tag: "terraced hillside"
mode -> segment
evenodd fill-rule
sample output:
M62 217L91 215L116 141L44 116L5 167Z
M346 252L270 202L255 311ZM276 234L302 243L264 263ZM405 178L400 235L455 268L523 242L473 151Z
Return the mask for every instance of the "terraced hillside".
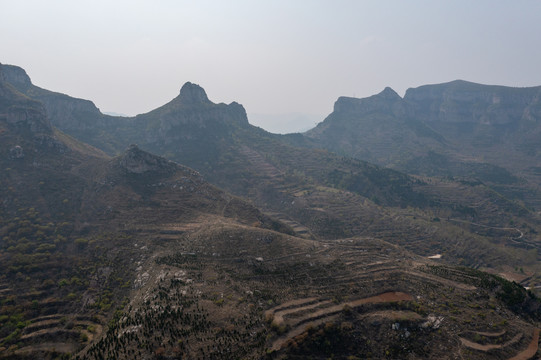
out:
M532 351L538 325L538 303L521 287L495 276L465 268L452 268L436 264L381 241L367 238L356 238L327 242L297 238L267 230L250 228L226 221L200 219L181 230L177 225L163 228L170 234L167 241L148 241L137 246L147 247L145 259L140 262L129 303L117 313L103 338L77 355L83 359L151 357L183 357L196 359L269 358L347 357L406 358L493 358L508 359Z

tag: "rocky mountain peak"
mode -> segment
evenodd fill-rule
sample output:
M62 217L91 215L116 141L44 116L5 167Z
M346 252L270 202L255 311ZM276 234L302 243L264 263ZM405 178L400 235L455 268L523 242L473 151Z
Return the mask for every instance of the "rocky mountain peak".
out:
M25 70L20 67L12 65L0 64L0 80L4 81L11 84L19 89L26 89L32 85L31 79L30 78L25 71Z
M401 98L393 89L389 87L385 87L385 89L376 96L380 96L378 97L389 100L400 100Z
M186 82L182 87L178 99L182 104L191 104L206 103L210 103L210 102L204 89L198 85L190 82Z
M335 103L334 108L334 112L363 114L379 111L392 111L396 104L397 103L402 103L402 99L394 90L387 86L383 91L378 94L365 98L340 97Z
M140 174L151 172L160 173L168 173L174 170L176 164L170 161L142 150L135 144L131 144L128 148L118 159L118 164L129 173Z

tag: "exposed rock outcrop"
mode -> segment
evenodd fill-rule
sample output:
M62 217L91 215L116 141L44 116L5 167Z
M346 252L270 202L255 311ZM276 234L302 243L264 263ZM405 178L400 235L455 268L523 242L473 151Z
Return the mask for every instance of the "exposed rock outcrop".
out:
M186 82L181 88L180 93L178 97L178 101L183 104L193 104L204 103L208 104L211 103L206 94L204 89L198 85L190 82Z
M34 133L52 133L52 129L50 124L45 113L44 109L38 109L26 108L17 106L13 106L7 109L6 117L7 123L16 127L23 129L28 129Z
M2 65L2 76L4 80L23 94L41 102L44 106L53 125L64 131L86 131L95 129L106 124L103 120L104 115L99 110L91 101L71 97L67 95L46 90L33 85L30 78L23 69L17 66L9 65Z
M0 78L1 80L11 84L18 89L25 91L32 85L30 78L27 74L25 70L17 66L10 65L0 64L1 71L0 72Z
M10 127L21 131L28 130L34 133L52 133L52 128L47 116L46 110L42 104L27 97L16 91L12 85L4 80L5 78L23 79L26 74L22 68L11 76L9 71L5 71L8 67L5 65L0 65L0 115Z
M129 173L140 174L149 172L166 173L171 173L176 168L176 164L161 157L153 155L140 149L136 144L132 144L120 158L118 158L118 164Z
M424 121L433 122L456 123L464 122L487 125L511 125L516 124L525 118L532 119L537 116L541 115L539 109L541 97L541 87L517 88L477 84L461 80L457 80L449 83L433 85L427 85L407 90L404 99L415 107L416 116Z

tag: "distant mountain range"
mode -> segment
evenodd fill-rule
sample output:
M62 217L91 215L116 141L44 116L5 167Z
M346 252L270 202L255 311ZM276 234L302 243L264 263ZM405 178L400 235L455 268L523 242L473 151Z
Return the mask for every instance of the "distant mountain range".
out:
M537 349L540 304L532 290L541 285L541 268L538 255L541 222L533 207L539 199L536 179L537 89L513 89L460 82L409 89L403 100L390 88L367 99L339 98L331 115L307 134L274 135L250 124L242 104L214 104L199 85L187 82L172 101L150 112L132 117L103 115L91 102L36 87L20 67L0 64L0 272L0 358L173 358L285 358L336 357L443 358L466 351L474 358L527 356Z
M53 124L63 131L112 155L119 153L135 142L141 148L196 169L209 181L235 194L252 200L258 206L313 237L336 238L367 233L367 223L382 224L375 227L384 230L388 221L377 207L368 208L361 205L368 199L378 205L422 208L451 216L464 216L456 209L465 209L491 224L507 223L514 216L529 212L523 205L535 203L541 198L534 187L525 185L519 178L508 170L493 164L476 162L450 151L449 141L422 121L414 119L415 107L388 88L378 95L365 99L339 98L332 115L307 134L275 135L249 124L244 107L234 102L228 105L212 103L199 85L184 83L178 96L165 105L148 113L126 118L103 115L91 102L44 90L33 85L22 68L3 65L7 80L20 91L44 103ZM368 147L371 153L393 154L399 164L404 158L420 167L413 174L439 175L438 165L446 178L453 177L462 184L470 184L469 190L456 193L447 185L444 190L454 192L446 195L440 183L434 191L431 184L396 171L356 160L363 157L353 150L348 157L310 148L328 147L333 151L344 154L338 144L349 143L357 148ZM369 230L370 234L387 239L393 238L392 233ZM504 208L496 217L491 209L495 202ZM492 195L494 189L507 192L509 199ZM392 131L403 137L403 141L392 141ZM335 129L324 136L315 136L326 128ZM361 132L356 126L367 121L366 131ZM481 206L476 198L492 200ZM409 229L415 226L406 221L402 226ZM348 192L340 196L332 189ZM405 244L416 243L405 238ZM337 201L333 208L327 205ZM418 237L414 231L410 236Z
M488 182L508 184L517 180L514 176L532 177L537 183L537 168L541 162L540 153L541 87L515 88L482 85L463 81L454 81L446 84L428 85L408 90L402 100L390 87L379 94L365 99L339 98L335 104L333 113L304 136L314 141L314 146L321 146L336 152L407 172L426 175L475 177Z

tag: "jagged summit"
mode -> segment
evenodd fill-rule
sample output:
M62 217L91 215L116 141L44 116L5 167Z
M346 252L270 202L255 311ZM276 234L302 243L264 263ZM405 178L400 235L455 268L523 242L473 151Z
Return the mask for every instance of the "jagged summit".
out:
M182 87L179 95L177 100L183 104L211 103L207 96L207 95L204 89L198 85L190 82L186 82Z
M381 98L392 100L398 100L402 98L390 87L385 87L385 89L375 96L377 96Z

